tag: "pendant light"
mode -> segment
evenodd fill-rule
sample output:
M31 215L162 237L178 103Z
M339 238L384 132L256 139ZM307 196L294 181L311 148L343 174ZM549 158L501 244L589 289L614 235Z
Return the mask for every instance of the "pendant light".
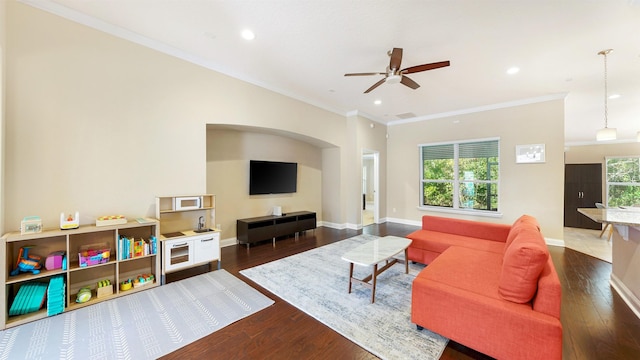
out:
M607 55L611 53L614 49L607 49L599 52L598 51L598 55L603 55L604 59L604 113L605 127L597 131L596 136L596 141L602 141L615 140L617 136L617 132L615 128L608 128L608 105L607 82Z

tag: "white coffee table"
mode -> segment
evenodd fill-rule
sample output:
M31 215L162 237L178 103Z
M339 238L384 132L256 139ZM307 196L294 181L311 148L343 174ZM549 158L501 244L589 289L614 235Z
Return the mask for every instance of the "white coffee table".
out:
M407 247L411 244L412 240L405 238L393 236L386 236L363 244L349 251L342 256L342 259L350 263L349 282L348 292L351 293L352 285L355 282L372 289L371 302L373 304L375 300L376 280L377 276L399 261L395 258L391 259L395 256L404 251L405 274L408 273L408 260ZM354 265L366 266L369 267L373 266L372 274L362 279L353 278L353 273ZM385 261L385 265L378 269L378 264Z

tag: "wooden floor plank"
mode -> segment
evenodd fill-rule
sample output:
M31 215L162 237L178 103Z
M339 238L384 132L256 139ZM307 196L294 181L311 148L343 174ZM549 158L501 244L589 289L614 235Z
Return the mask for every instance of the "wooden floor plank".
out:
M221 358L228 359L375 359L376 357L311 317L239 274L240 270L255 266L318 247L363 233L383 236L387 235L404 236L418 228L414 226L389 223L369 226L360 231L319 228L314 231L308 231L297 240L292 237L278 240L274 249L269 242L253 246L248 250L243 246L230 246L222 249L222 267L276 301L274 305L167 355L163 359ZM562 310L561 321L563 325L563 360L606 359L640 359L640 321L610 286L611 264L570 249L550 246L550 251L563 288ZM489 357L451 341L440 359L447 360L491 359ZM167 275L167 282L174 281L206 271L207 266Z

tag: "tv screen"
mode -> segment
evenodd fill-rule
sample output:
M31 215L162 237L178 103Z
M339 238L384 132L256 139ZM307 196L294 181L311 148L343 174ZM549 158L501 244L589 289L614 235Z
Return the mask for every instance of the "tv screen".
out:
M250 195L271 194L294 193L297 191L297 163L279 162L250 160Z

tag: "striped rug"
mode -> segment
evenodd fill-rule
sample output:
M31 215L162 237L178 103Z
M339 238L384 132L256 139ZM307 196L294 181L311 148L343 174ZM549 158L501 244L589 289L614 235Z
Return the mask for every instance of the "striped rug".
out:
M113 299L5 330L0 332L0 359L156 359L269 306L275 302L224 270L218 270L162 286Z

